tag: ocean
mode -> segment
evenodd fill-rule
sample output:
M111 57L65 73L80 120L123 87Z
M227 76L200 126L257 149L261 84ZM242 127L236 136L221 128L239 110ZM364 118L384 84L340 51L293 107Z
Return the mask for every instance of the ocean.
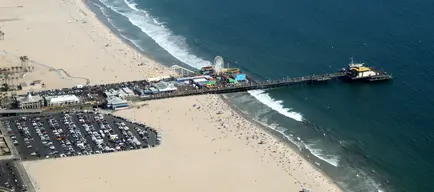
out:
M107 26L126 41L147 55L168 66L176 64L192 68L198 68L210 65L216 55L221 55L231 67L237 67L258 80L276 79L334 72L348 65L350 57L393 74L393 82L361 83L330 82L325 84L296 86L269 90L260 90L225 95L239 110L254 120L284 137L310 161L330 176L344 191L361 192L391 191L396 192L411 192L434 191L434 149L434 98L433 74L434 54L434 1L424 0L369 0L361 1L335 0L331 1L309 0L302 1L288 0L259 1L235 0L206 1L196 0L88 0L87 4Z

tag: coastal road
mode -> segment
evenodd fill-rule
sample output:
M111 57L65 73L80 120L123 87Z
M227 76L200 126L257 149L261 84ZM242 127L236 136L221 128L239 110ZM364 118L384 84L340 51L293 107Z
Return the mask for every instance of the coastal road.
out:
M19 162L16 160L4 160L0 161L0 191L3 189L9 189L9 192L11 189L15 189L15 191L31 191L33 190L28 190L24 180L16 163Z

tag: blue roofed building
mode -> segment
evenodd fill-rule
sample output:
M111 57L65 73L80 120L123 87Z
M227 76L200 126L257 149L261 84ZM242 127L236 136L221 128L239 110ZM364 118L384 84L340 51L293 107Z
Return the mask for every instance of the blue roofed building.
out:
M107 108L115 110L129 107L128 101L115 96L109 96L111 97L107 97L106 102L106 106Z

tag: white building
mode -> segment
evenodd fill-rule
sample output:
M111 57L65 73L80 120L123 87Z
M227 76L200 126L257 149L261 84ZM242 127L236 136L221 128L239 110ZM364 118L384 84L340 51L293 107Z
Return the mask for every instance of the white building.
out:
M109 89L111 90L108 90L104 92L107 98L108 97L115 96L119 95L119 92L113 89Z
M171 83L165 82L161 81L163 82L154 83L153 86L157 89L158 89L159 92L165 92L176 91L177 89L178 88Z
M80 100L77 96L73 95L61 95L59 96L48 96L44 97L46 106L57 106L72 105L77 104L81 101Z
M115 110L122 108L126 108L130 105L128 105L128 101L127 101L115 96L111 96L106 99L106 104L108 109L109 108Z
M122 88L118 90L111 89L104 92L104 93L108 99L108 97L111 97L116 96L121 98L125 98L133 96L135 96L134 92L130 89L127 87L123 87L125 88Z
M32 96L31 93L28 93L28 95L24 97L17 97L17 102L19 110L20 109L28 109L41 108L42 104L43 106L43 101L42 97L38 95Z
M130 89L128 87L124 87L123 89L122 87L123 92L125 92L125 95L128 97L135 96L134 92Z

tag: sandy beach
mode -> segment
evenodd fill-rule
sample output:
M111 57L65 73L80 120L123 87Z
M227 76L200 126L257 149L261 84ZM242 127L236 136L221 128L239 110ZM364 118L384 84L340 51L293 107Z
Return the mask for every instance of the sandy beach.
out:
M25 162L25 166L38 191L48 192L61 191L65 192L74 191L141 191L146 190L165 191L298 191L306 187L315 192L340 191L336 185L318 171L293 150L235 112L216 95L204 95L205 96L179 98L146 102L144 107L118 111L115 114L148 124L160 131L163 137L162 144L156 148L107 154ZM83 77L89 79L90 84L95 84L142 79L172 73L169 69L139 54L109 31L80 0L36 0L32 1L14 0L3 0L0 4L0 28L5 34L5 39L0 41L0 55L19 56L25 55L38 64L34 64L38 69L32 74L28 74L28 79L39 79L44 81L47 89L72 86L84 83ZM64 69L70 76L82 78L67 78L63 75L54 74L53 69ZM138 65L143 62L143 66Z

